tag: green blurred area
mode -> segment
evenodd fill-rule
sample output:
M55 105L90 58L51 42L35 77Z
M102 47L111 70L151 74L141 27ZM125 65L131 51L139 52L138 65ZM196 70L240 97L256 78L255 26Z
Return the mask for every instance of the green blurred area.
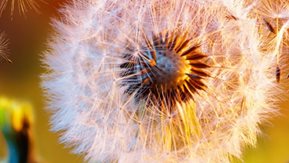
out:
M46 49L46 42L49 35L53 33L50 23L51 17L60 17L56 10L65 2L58 0L51 0L44 4L41 4L41 13L37 14L33 11L26 13L25 17L20 17L16 14L11 21L9 10L0 19L0 32L4 30L10 41L10 50L9 57L12 61L12 64L3 60L0 61L0 95L27 100L31 102L35 108L36 120L34 127L34 131L36 139L36 146L37 152L41 157L41 162L48 163L72 163L83 162L81 157L72 154L64 146L59 143L58 138L59 134L53 133L49 131L49 113L45 108L45 98L41 89L40 83L41 81L40 76L45 71L41 66L41 56ZM257 147L253 148L249 147L244 150L244 155L243 160L235 162L258 163L284 163L289 162L289 99L284 96L284 100L288 102L280 103L281 109L281 116L276 117L262 127L264 134L260 136ZM5 154L5 144L3 139L0 135L0 155L1 159Z

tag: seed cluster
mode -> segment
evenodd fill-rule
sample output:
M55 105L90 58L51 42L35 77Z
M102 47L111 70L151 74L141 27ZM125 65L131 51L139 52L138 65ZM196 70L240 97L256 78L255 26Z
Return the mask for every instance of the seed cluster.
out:
M206 86L203 79L210 76L207 70L210 66L206 62L207 55L203 54L200 49L200 44L193 43L192 39L189 38L187 33L181 34L178 32L166 32L156 35L154 34L150 40L147 36L142 36L145 43L138 51L130 46L126 48L126 53L122 55L126 61L119 66L122 70L120 75L123 79L122 82L122 86L126 86L125 94L134 95L135 101L145 100L148 104L168 106L172 107L178 102L186 102L186 101L194 98L194 94L206 89Z

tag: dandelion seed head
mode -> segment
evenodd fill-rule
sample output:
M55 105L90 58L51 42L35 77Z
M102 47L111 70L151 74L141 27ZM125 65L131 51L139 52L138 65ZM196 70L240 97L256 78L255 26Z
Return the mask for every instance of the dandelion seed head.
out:
M259 131L259 124L274 111L274 104L275 78L271 71L274 64L274 56L260 50L261 41L258 33L257 20L249 17L248 5L233 7L237 5L224 5L224 1L186 1L155 0L131 1L106 0L86 2L76 1L71 5L67 5L63 10L65 17L64 21L55 20L53 23L57 34L51 39L50 48L43 60L49 72L43 76L43 86L50 100L49 105L53 113L52 120L53 130L61 132L61 141L70 146L75 147L73 152L83 154L89 161L111 162L115 161L122 162L229 162L231 156L241 157L242 146L250 144L254 145ZM242 15L242 19L227 19L231 10Z

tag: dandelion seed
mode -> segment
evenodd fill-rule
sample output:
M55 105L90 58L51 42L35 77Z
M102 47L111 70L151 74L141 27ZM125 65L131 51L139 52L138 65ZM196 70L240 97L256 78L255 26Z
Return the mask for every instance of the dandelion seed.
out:
M229 19L238 20L238 18L233 15L230 15L226 17Z
M279 84L281 75L281 70L279 66L277 66L276 69L276 80Z
M8 40L6 39L6 35L4 33L0 33L0 56L4 59L10 62L13 62L7 57L8 47Z
M41 12L39 10L39 2L43 2L43 0L10 0L2 0L0 3L0 17L9 5L10 9L10 14L12 18L14 14L16 9L16 7L20 15L25 15L26 12L30 9L31 9L37 12Z
M255 145L257 135L259 131L258 125L274 112L275 74L269 71L274 64L274 56L260 49L262 41L259 36L257 23L256 19L249 17L249 7L240 5L243 1L236 0L236 5L223 5L227 3L215 1L181 0L177 1L165 0L124 1L116 0L104 1L76 1L71 5L66 5L64 13L66 22L55 20L53 24L57 33L51 40L49 50L43 60L49 73L43 75L43 86L50 100L49 107L53 112L52 120L53 130L62 132L61 141L68 145L75 147L73 152L85 155L87 160L105 162L229 162L231 156L241 157L242 145ZM235 21L228 21L227 16L232 11L239 18Z
M268 28L269 31L275 34L276 34L276 32L272 25L268 22L269 21L264 20L265 23Z

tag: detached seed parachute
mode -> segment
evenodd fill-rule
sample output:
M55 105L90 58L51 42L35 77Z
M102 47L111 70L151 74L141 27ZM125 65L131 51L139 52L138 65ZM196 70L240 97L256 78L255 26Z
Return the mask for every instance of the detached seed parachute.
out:
M272 42L264 38L281 36L279 31L272 33L274 26L268 18L262 18L255 2L239 0L230 1L224 0L215 1L205 0L144 0L138 1L124 0L93 0L89 1L75 0L73 4L67 5L63 11L66 21L54 20L53 24L56 32L49 44L50 48L44 57L43 61L49 73L43 75L43 86L49 99L49 107L53 113L52 119L53 130L61 132L61 142L74 147L74 152L85 155L87 161L112 162L229 162L231 157L241 157L243 145L255 145L259 129L259 125L275 111L275 96L278 92L276 80L276 58L279 54L278 42Z
M10 15L13 17L15 10L18 10L18 13L21 15L25 15L26 12L30 9L34 10L35 11L39 12L39 2L45 2L42 0L1 0L0 5L0 16L2 15L5 10L9 7L10 11Z
M12 61L7 57L7 54L9 50L7 49L9 49L8 46L9 42L7 38L6 37L5 33L0 33L0 58L2 58L7 61L10 62Z

